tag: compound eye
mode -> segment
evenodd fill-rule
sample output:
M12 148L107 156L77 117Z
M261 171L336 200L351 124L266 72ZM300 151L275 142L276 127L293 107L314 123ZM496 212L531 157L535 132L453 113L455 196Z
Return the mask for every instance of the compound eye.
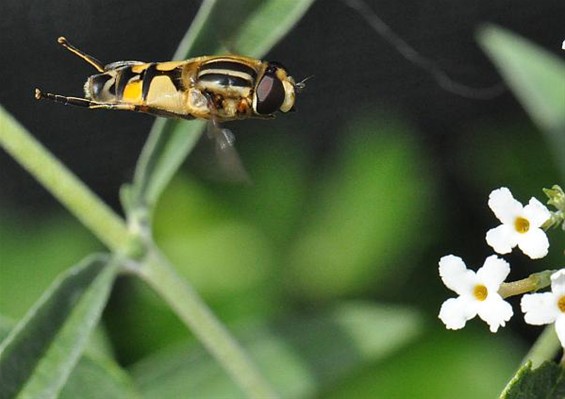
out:
M281 80L277 78L274 71L267 71L258 84L256 90L257 101L256 106L256 111L258 114L265 115L272 114L280 108L284 102L285 98L285 90Z

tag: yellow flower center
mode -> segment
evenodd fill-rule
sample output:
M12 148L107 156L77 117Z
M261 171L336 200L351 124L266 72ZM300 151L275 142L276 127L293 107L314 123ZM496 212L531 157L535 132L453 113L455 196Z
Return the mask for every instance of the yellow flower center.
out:
M559 309L562 313L565 313L565 296L561 296L563 297L560 297L557 303L557 305Z
M478 285L474 286L473 294L477 300L482 301L483 301L487 298L488 294L488 292L487 288L483 285ZM564 307L565 305L565 299L564 301Z
M519 233L525 233L529 230L530 226L530 224L528 220L522 217L517 217L515 220L514 224L515 230Z

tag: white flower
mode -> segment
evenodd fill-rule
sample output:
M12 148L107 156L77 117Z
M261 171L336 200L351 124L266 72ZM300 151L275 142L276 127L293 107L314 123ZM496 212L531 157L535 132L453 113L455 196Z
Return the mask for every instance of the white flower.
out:
M545 233L540 227L551 217L549 210L540 202L536 198L531 198L528 204L524 207L521 203L514 199L508 188L503 187L490 192L488 204L495 215L502 223L501 225L488 231L486 235L486 241L498 254L508 254L516 245L527 255L533 259L541 258L547 255L549 246L549 242Z
M526 323L534 325L541 325L555 323L555 329L563 347L565 347L565 269L561 269L551 276L551 292L529 294L525 294L521 300L521 307Z
M462 259L453 255L441 257L439 264L439 272L443 282L450 289L460 295L456 298L450 298L442 304L439 316L448 329L460 329L464 327L467 320L473 319L477 315L489 325L491 332L495 332L509 320L513 314L512 308L498 293L499 288L510 272L509 264L495 255L492 255L485 260L484 264L476 273L467 269Z

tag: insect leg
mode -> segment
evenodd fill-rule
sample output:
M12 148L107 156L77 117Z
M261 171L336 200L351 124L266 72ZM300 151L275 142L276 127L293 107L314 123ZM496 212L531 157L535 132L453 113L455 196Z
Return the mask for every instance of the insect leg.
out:
M46 99L59 103L66 105L70 105L84 107L88 108L92 105L92 101L83 98L75 97L69 97L56 94L49 93L45 93L40 90L36 88L35 91L35 97L37 100Z
M94 67L98 72L104 72L104 65L98 60L94 57L87 54L75 47L68 42L66 38L61 36L57 39L58 43L68 50Z
M35 98L38 100L47 99L62 104L83 107L91 109L110 109L115 110L138 111L143 111L137 106L133 104L115 104L103 103L89 100L84 98L64 96L51 93L45 93L36 88L35 91Z
M103 109L129 111L145 113L151 114L157 116L171 118L185 119L189 120L194 119L194 117L158 109L144 105L138 105L127 103L106 103L93 101L83 98L66 96L50 93L46 93L36 88L35 91L35 99L40 100L45 99L66 105L77 106L92 109Z

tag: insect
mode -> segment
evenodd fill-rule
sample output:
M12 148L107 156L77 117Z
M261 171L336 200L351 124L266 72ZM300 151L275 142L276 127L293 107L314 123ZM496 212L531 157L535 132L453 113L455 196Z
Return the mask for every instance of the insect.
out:
M262 61L254 58L233 55L219 56L203 56L181 61L155 62L148 63L139 61L119 61L104 65L95 58L74 47L63 37L58 37L58 43L94 67L99 73L89 76L84 86L84 98L64 96L35 90L36 99L47 99L60 103L94 109L105 109L141 112L158 116L187 119L205 119L217 122L251 118L273 118L276 111L287 112L294 110L295 94L304 87L304 82L295 82L283 66L275 62Z
M277 111L285 113L294 110L295 96L305 85L305 80L296 83L281 64L238 55L212 56L203 56L181 61L153 62L129 61L119 61L104 65L98 60L73 46L63 37L58 37L59 44L95 68L99 72L88 77L84 85L84 98L64 96L35 90L35 99L46 99L63 104L89 108L131 111L172 118L209 120L208 135L215 139L220 166L237 180L250 181L233 146L234 137L230 130L219 127L221 122L249 118L273 118Z

